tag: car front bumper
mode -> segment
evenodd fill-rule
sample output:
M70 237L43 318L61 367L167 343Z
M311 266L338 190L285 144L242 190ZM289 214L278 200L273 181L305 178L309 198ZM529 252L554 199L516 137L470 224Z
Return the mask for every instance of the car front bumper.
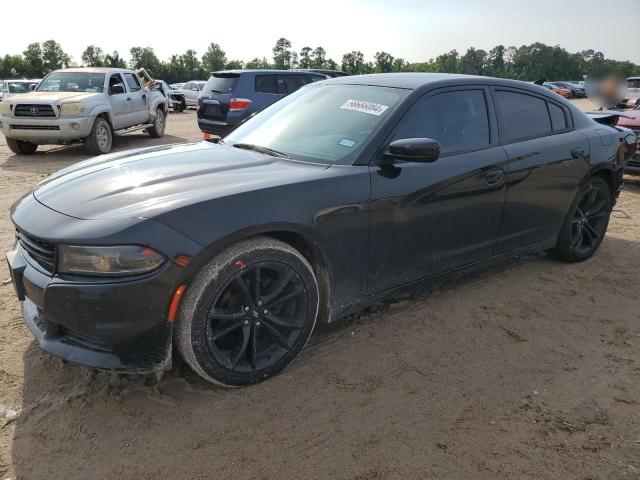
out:
M1 130L5 137L37 143L60 143L76 141L86 137L90 134L96 116L78 117L56 118L38 118L18 117L0 116Z
M144 373L165 368L170 364L173 326L168 319L169 306L176 288L185 281L186 269L171 261L178 251L192 256L201 248L171 228L150 219L141 223L139 218L137 222L125 221L122 228L112 228L118 222L109 220L106 228L98 227L98 233L104 244L145 244L143 237L155 239L153 247L164 253L168 260L157 270L145 275L118 278L74 276L47 271L20 242L6 257L25 323L42 349L67 361L92 367L136 373ZM65 243L62 239L47 237L47 232L75 232L75 237L68 239L71 244L91 244L91 239L83 239L83 230L96 232L96 220L82 220L69 217L49 209L30 195L21 200L12 212L12 219L21 233L56 244Z

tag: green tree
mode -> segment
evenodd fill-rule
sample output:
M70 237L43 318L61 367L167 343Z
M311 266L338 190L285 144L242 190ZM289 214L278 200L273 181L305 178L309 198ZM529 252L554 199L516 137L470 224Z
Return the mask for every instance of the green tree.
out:
M498 77L502 77L506 76L505 65L505 56L506 50L503 45L498 45L491 49L488 54L487 63L487 74L493 76Z
M378 52L374 55L375 61L375 71L379 73L385 73L393 71L393 65L394 57L387 52L382 51Z
M124 59L120 57L119 52L116 50L110 54L106 54L104 58L104 62L105 66L115 68L126 68L126 63Z
M464 74L475 75L483 75L487 55L484 50L477 50L471 46L460 60L460 72Z
M312 57L312 64L311 64L313 68L321 69L326 68L326 52L324 48L319 46L313 50Z
M245 63L241 60L229 60L225 66L225 69L230 70L239 70L243 68L244 64Z
M433 63L431 71L441 73L459 73L458 66L459 56L458 52L454 49L454 50L438 56Z
M163 72L163 67L162 63L158 58L152 47L132 47L130 50L130 68L133 69L145 68L152 76L160 78Z
M70 56L64 52L60 44L53 40L47 40L42 45L42 55L44 71L45 74L53 70L69 67L70 62Z
M306 46L301 49L299 56L299 64L300 68L305 68L303 69L311 68L312 62L311 54L312 54L313 49L310 47Z
M246 63L244 68L247 69L268 69L272 68L272 66L264 56L262 59L256 57Z
M188 77L196 79L200 78L204 78L206 74L201 63L196 54L195 50L190 49L180 56L180 60L184 66ZM221 69L224 69L224 64L223 64Z
M362 52L358 51L353 51L344 54L342 60L342 71L350 75L354 75L361 74L365 73L365 69L364 56Z
M392 65L392 69L391 71L395 72L399 72L408 71L409 69L409 63L405 60L402 58L395 58L393 61Z
M272 50L275 67L277 69L290 69L292 61L291 42L285 38L279 38Z
M206 51L202 57L202 65L205 71L209 73L216 71L224 70L227 62L226 54L218 44L214 43L210 43Z
M39 42L29 44L23 52L23 58L27 76L34 78L39 78L43 77L45 73L42 48Z
M89 45L84 51L81 56L82 61L84 65L89 66L98 67L105 66L105 56L101 48L91 45Z
M0 78L7 79L16 78L26 76L29 71L28 68L23 59L21 55L5 55L0 61Z

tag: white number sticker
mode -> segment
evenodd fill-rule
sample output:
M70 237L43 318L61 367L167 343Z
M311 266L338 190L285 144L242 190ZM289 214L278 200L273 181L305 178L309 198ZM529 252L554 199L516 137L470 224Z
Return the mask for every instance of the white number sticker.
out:
M388 107L387 105L377 104L377 103L361 100L348 99L343 105L339 108L353 111L357 111L363 113L371 114L376 116L380 116Z

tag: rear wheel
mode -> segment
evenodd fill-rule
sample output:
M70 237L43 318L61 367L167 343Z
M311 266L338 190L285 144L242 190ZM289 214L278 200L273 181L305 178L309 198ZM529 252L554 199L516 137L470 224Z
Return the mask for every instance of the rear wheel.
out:
M35 153L38 147L38 145L34 143L26 141L17 140L6 137L7 145L14 154L29 155Z
M156 111L154 119L153 126L147 129L147 131L151 137L158 138L162 137L164 135L165 123L165 114L159 107Z
M85 147L90 154L97 155L109 153L112 149L113 135L110 125L104 118L98 117L95 121L90 135L85 140Z
M222 252L204 267L189 286L183 299L176 328L176 344L183 357L196 372L209 381L228 386L244 386L259 382L279 372L295 358L307 342L315 325L318 309L318 287L312 267L299 252L283 242L264 237L244 241Z
M583 261L589 258L596 252L604 238L608 225L613 204L610 189L607 183L601 177L591 177L579 190L571 206L560 233L556 246L548 252L556 257L571 262Z

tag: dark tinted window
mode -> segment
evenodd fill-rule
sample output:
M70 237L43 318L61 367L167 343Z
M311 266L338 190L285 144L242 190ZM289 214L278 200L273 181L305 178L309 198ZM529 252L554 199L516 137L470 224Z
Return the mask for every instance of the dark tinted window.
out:
M489 126L485 98L482 90L468 90L443 93L420 99L403 119L394 137L399 138L431 138L436 140L441 144L441 154L472 150L487 147L490 143Z
M322 81L328 79L323 75L316 74L312 74L308 76L308 80L309 82L313 82Z
M551 134L551 124L545 101L536 97L529 95L505 91L496 91L496 97L498 112L501 118L501 136L502 140L507 142Z
M640 79L630 79L627 81L629 89L630 88L640 88Z
M225 94L233 92L238 82L239 75L219 75L213 74L207 82L204 88L205 95L220 93Z
M140 90L141 88L140 84L136 75L129 73L125 73L124 75L129 88L132 92Z
M109 86L110 94L113 87L121 87L117 89L121 91L123 93L125 93L126 89L125 88L124 83L120 74L112 74L109 79Z
M307 75L278 75L278 94L288 94L297 90L308 83Z
M552 103L548 103L552 126L553 131L564 130L568 128L567 121L564 109Z
M262 93L277 94L277 88L276 75L256 75L255 80L255 88L256 92Z

